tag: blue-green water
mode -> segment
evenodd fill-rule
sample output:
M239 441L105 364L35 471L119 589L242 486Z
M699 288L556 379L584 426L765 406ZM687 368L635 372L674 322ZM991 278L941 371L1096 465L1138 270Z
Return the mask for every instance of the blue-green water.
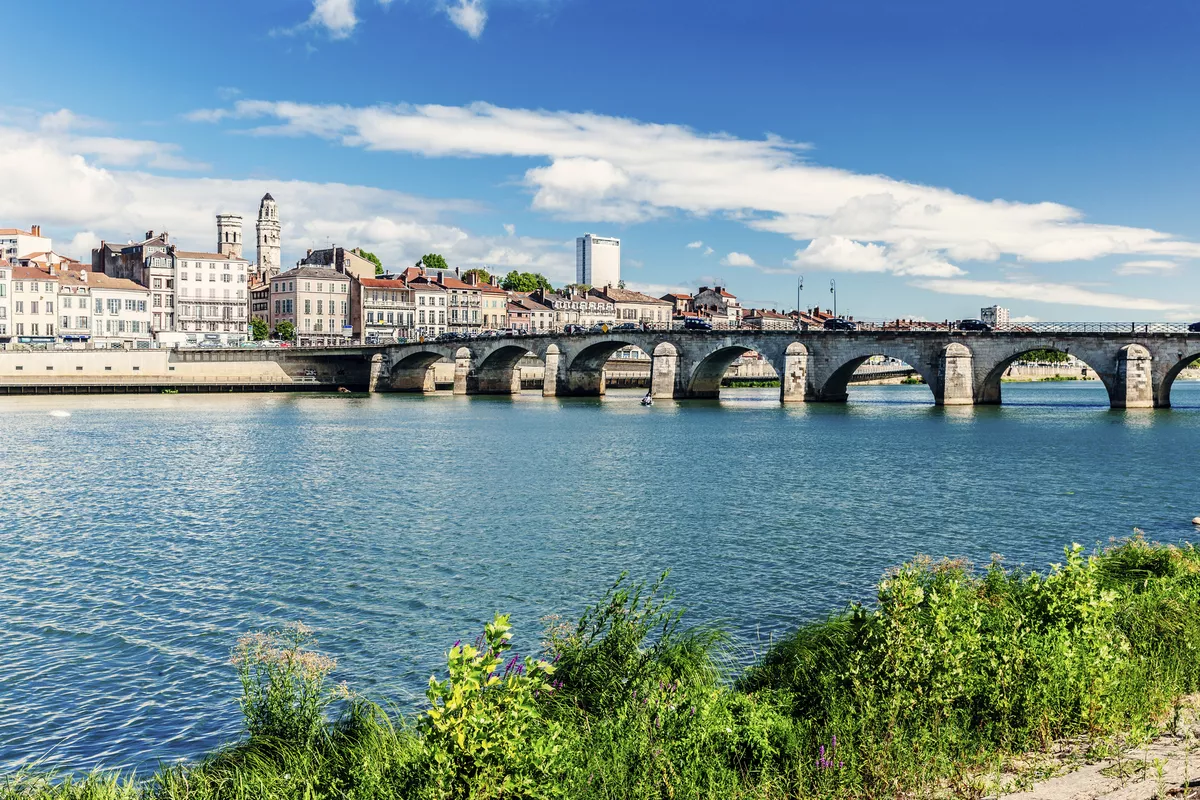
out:
M666 568L693 621L721 620L749 646L869 593L881 571L917 553L965 555L985 562L993 552L1040 568L1072 541L1094 544L1141 527L1154 538L1177 541L1197 535L1188 521L1199 513L1200 384L1176 384L1173 411L1110 411L1098 383L1006 384L1004 407L938 409L922 385L853 389L850 404L779 407L774 390L729 391L723 402L639 406L640 391L615 392L603 401L396 396L360 398L281 395L6 398L0 406L0 771L43 757L43 765L78 770L98 765L139 767L198 754L238 735L237 686L227 655L239 633L295 619L314 626L339 663L336 678L370 694L414 704L453 640L471 638L495 610L512 612L524 647L534 645L543 614L575 615L623 570L648 580Z

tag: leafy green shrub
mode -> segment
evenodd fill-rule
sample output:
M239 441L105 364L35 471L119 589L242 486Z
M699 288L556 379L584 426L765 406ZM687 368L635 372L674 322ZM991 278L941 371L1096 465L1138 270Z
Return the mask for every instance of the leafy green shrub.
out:
M307 745L326 733L326 710L335 696L325 688L325 681L337 662L311 649L317 644L310 629L298 622L276 629L241 637L233 650L232 661L237 669L243 691L241 703L247 732L251 739L272 739L287 743Z
M507 615L498 615L487 626L478 647L456 643L448 653L449 677L443 681L431 678L427 694L430 705L419 725L431 771L429 784L438 798L538 798L562 796L561 777L563 747L561 724L542 719L538 700L554 691L549 679L555 668L545 660L504 658L510 648L511 630Z

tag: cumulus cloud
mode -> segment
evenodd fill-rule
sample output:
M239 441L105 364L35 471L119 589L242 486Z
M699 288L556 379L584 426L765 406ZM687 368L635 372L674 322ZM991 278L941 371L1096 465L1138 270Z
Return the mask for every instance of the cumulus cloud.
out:
M1158 274L1176 270L1179 266L1177 262L1166 260L1141 260L1124 262L1113 271L1119 275L1133 275Z
M812 266L847 272L888 272L901 275L948 277L964 274L963 270L947 261L937 253L926 248L916 240L907 240L890 246L867 242L861 242L841 236L825 236L812 239L806 248L797 251L794 259L790 263L795 267Z
M936 279L917 282L919 287L942 294L976 296L982 298L1003 298L1045 303L1053 303L1113 309L1164 312L1180 312L1190 308L1185 304L1167 302L1154 299L1132 297L1096 291L1075 285L1039 282L1021 283L998 281L955 279Z
M728 266L743 267L757 267L758 265L752 257L747 254L734 251L729 253L721 259L721 263Z
M483 6L482 0L458 0L457 4L447 6L446 10L449 18L454 25L465 32L470 37L477 40L481 37L488 18L487 12Z
M687 244L686 247L690 249L698 249L704 246L703 241L694 241Z
M706 246L702 255L705 256L709 256L711 255L716 251L710 246Z
M516 230L515 225L510 223L503 224L503 228L508 236L514 236Z
M309 26L325 29L332 39L346 39L353 31L359 22L355 12L355 0L313 0L313 10L307 22Z
M257 135L318 136L352 147L444 157L501 156L542 159L547 163L527 169L524 176L534 208L564 219L628 224L680 212L702 217L719 215L756 229L814 242L797 253L797 261L851 269L925 276L959 275L963 261L994 262L1006 256L1029 262L1068 262L1121 254L1157 257L1200 257L1200 245L1154 229L1088 222L1077 209L1051 202L1023 203L976 198L947 189L816 165L805 158L808 145L773 136L751 139L598 114L505 108L481 102L465 106L389 105L359 107L245 100L227 110L227 116L266 121L250 130Z
M105 138L101 147L93 138L47 134L43 129L25 129L0 123L0 174L5 176L5 191L0 193L0 219L35 219L55 237L59 251L86 261L99 238L120 242L137 238L148 229L169 231L173 241L197 250L213 247L216 213L241 213L250 231L245 240L253 243L252 227L260 197L268 190L278 199L282 219L285 260L298 258L306 248L338 244L363 247L378 254L387 266L407 266L429 251L441 252L452 265L515 268L542 272L555 281L568 281L574 277L574 243L514 235L482 237L444 219L456 213L478 213L478 205L467 201L430 199L368 186L303 181L224 178L152 174L157 154L177 154L175 145Z

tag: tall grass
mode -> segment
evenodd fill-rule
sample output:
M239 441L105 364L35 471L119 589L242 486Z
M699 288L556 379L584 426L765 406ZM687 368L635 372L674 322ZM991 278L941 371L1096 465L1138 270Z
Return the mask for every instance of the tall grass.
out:
M887 573L874 600L797 629L743 670L728 638L718 629L688 626L661 579L648 587L620 580L573 624L550 620L539 657L522 659L510 654L508 619L498 615L474 644L455 643L447 655L447 677L430 681L427 709L411 719L327 683L334 662L316 651L309 632L296 628L248 637L236 646L233 659L243 682L244 738L194 764L167 768L137 785L108 773L61 780L27 771L0 779L0 798L188 798L472 798L736 798L879 797L950 790L972 794L971 775L1066 737L1097 742L1118 731L1150 730L1183 694L1200 689L1200 554L1193 548L1149 544L1139 536L1088 556L1076 545L1045 573L1021 573L995 561L981 570L961 561L917 559Z

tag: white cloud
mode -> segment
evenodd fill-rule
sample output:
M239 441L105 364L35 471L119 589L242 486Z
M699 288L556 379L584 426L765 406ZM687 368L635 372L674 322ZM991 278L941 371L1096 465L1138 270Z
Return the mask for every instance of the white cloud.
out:
M1023 316L1012 317L1009 322L1022 323L1032 323L1039 322L1042 320L1037 317L1029 315L1021 315Z
M81 261L89 262L91 250L99 246L101 238L91 231L80 231L69 241L65 247L56 246L56 251Z
M963 270L947 261L937 253L926 249L917 240L909 240L888 246L870 242L860 242L840 236L825 236L812 239L806 248L797 251L794 259L790 263L795 267L813 266L848 272L889 272L901 275L937 277L949 277L963 274Z
M569 220L618 223L636 222L678 212L700 216L721 215L758 230L776 232L798 240L822 240L810 257L838 255L829 243L847 241L858 248L838 244L844 262L860 268L886 261L883 271L914 275L955 275L964 261L995 261L1005 256L1036 263L1090 260L1109 255L1200 257L1200 245L1153 229L1087 222L1078 210L1053 202L1025 203L979 199L946 189L815 165L802 157L807 145L772 136L754 140L699 132L680 125L650 123L598 114L510 109L483 103L461 106L409 105L357 107L243 100L234 106L233 116L274 120L252 131L261 135L311 135L342 142L345 146L446 157L501 156L544 159L549 163L527 169L524 178L535 208Z
M730 253L721 259L721 263L728 266L743 267L758 267L758 265L752 257L747 254L734 251Z
M710 246L706 246L702 255L705 256L709 256L711 255L716 251Z
M515 225L510 223L503 224L503 228L508 236L514 236L516 230Z
M690 249L698 249L704 246L703 241L694 241L687 244L686 247Z
M1125 262L1113 271L1119 275L1159 274L1163 272L1173 271L1179 267L1177 262L1166 260L1142 260Z
M262 193L270 190L278 201L283 224L284 262L300 257L306 248L334 243L362 247L377 253L388 267L411 265L425 252L441 252L452 265L534 269L559 282L574 276L574 243L519 236L477 236L443 218L456 213L477 213L480 209L472 202L424 198L367 186L288 180L217 178L153 174L144 168L153 166L157 156L179 152L175 145L113 139L75 138L0 124L0 175L4 175L5 191L0 193L0 219L34 219L58 241L69 241L63 252L86 261L98 237L121 242L138 237L148 229L169 231L174 242L195 249L209 249L214 239L216 212L242 213L247 230L246 242L253 242L253 222ZM251 246L245 255L255 257Z
M478 40L481 36L487 21L488 15L483 6L482 0L458 0L457 5L447 5L446 10L452 23L466 33L472 38Z
M358 20L355 14L355 0L313 0L313 11L306 24L315 27L323 27L333 39L340 39L347 38L358 24Z
M65 108L41 116L38 121L39 128L47 133L58 134L64 134L73 129L95 128L103 126L98 120L76 114Z
M1006 298L1026 301L1095 307L1099 308L1165 312L1187 310L1189 305L1094 291L1090 289L1072 285L1052 283L1014 283L995 281L940 279L921 281L914 285L928 290L944 294L975 296L982 298Z
M237 87L225 86L221 86L216 89L217 96L226 101L234 99L242 94L241 90Z

